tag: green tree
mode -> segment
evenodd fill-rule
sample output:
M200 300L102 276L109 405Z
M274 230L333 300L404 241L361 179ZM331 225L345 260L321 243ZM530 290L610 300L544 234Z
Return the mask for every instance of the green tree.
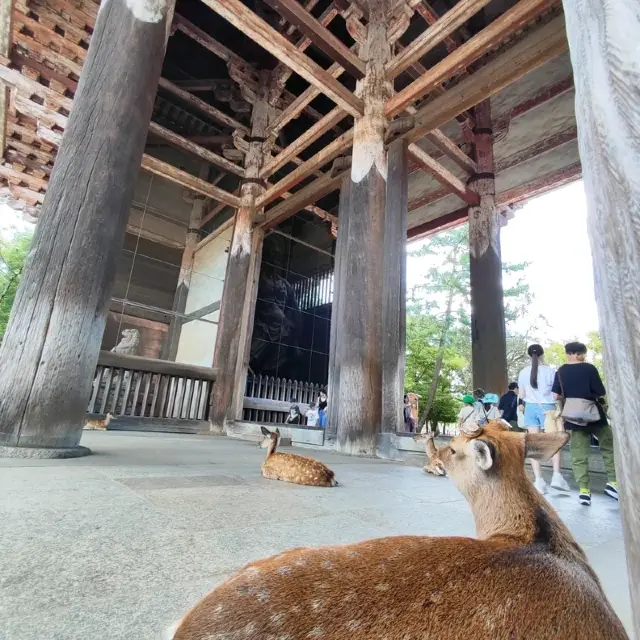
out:
M14 232L6 237L0 237L0 341L4 334L18 286L31 243L33 234L30 230L25 232Z

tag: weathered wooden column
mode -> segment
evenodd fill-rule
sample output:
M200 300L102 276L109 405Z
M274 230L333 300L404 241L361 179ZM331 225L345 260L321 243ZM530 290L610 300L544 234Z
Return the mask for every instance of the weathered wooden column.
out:
M275 114L274 105L278 97L272 89L270 76L262 74L260 93L256 98L252 111L251 132L245 155L245 178L240 190L241 204L236 213L223 291L213 365L220 371L212 390L210 417L210 432L224 434L227 423L241 418L243 398L253 325L264 232L253 224L263 215L255 206L256 199L264 190L264 183L259 178L259 172L268 154L267 129Z
M172 307L172 311L179 314L184 314L186 307L191 281L196 247L200 239L200 226L203 214L206 197L194 193L192 207L180 269L179 278ZM164 359L175 361L178 350L183 323L183 319L178 316L173 316L170 322L167 340L163 355ZM209 173L209 165L203 165L200 171L200 178L207 180Z
M347 243L349 216L349 200L351 181L350 175L346 175L342 180L341 184L339 205L338 228L334 258L334 273L333 296L331 314L328 383L328 411L326 433L326 437L329 441L333 441L337 434L339 415L337 399L339 395L340 381L340 364L335 355L340 352L339 341L344 338L344 334L339 325L340 319L343 313L342 308L345 302L347 284L345 248ZM336 399L335 403L332 398Z
M64 137L57 157L31 250L0 351L0 442L6 455L34 455L24 448L38 448L37 454L46 457L82 455L89 451L78 446L93 380L115 273L116 260L121 250L135 182L139 170L165 49L167 30L174 9L170 0L148 3L141 0L103 0Z
M406 256L408 201L408 154L406 141L399 139L390 144L388 152L388 170L385 219L383 273L382 330L382 432L393 433L404 430L403 407L405 365L406 309Z
M500 241L500 225L499 214L495 205L495 185L492 130L490 104L487 100L475 107L476 125L474 147L475 157L479 172L471 178L470 185L480 196L480 205L469 207L469 239L470 265L473 385L501 395L507 388L506 341Z
M384 104L392 89L386 80L384 66L390 55L386 16L387 3L381 0L370 0L367 38L360 48L360 57L366 61L366 75L358 84L357 92L365 103L364 115L356 120L353 145L350 192L348 200L348 226L344 240L345 271L343 280L345 299L339 310L338 329L344 336L337 341L336 357L340 367L337 403L338 425L336 448L343 453L365 455L375 454L382 415L382 297L385 209L387 163L384 142L385 127ZM340 224L338 234L345 233Z
M605 355L605 365L616 450L616 463L621 490L622 512L635 636L640 639L640 491L637 486L640 475L640 398L637 381L640 370L640 281L637 276L640 271L640 138L640 75L638 65L638 43L640 39L640 17L637 0L618 0L614 3L563 0L576 93L576 113L580 154L587 198L588 222L594 266L596 295Z

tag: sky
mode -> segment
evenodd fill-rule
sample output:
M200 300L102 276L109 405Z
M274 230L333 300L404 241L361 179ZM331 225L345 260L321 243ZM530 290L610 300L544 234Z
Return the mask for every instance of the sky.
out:
M537 335L531 337L543 343L553 341L585 340L587 332L598 329L598 319L594 292L592 262L586 222L586 200L582 182L578 181L534 199L517 211L501 232L502 261L514 263L529 262L525 277L535 299L529 311L530 318L523 318L520 328L526 329L530 319L541 315L546 318L548 326L541 326ZM408 286L419 283L430 265L427 258L411 259L408 271ZM418 249L421 243L413 243L410 250Z
M548 326L540 326L540 335L531 337L543 342L577 339L585 340L587 332L598 329L598 319L595 301L591 255L586 223L586 201L582 182L578 181L532 200L516 213L500 233L503 261L512 263L529 262L526 277L535 298L528 318L523 318L520 328L527 329L530 319L541 315L546 318ZM22 230L32 225L23 222L21 214L0 203L0 235L14 228ZM408 287L419 283L431 264L428 258L410 259L408 271ZM411 250L417 249L421 243L412 243Z

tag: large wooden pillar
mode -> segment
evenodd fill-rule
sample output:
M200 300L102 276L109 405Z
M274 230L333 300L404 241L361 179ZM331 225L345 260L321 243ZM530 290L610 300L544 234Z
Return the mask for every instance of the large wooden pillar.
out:
M338 329L343 335L337 342L336 358L340 366L337 402L337 450L348 454L371 455L375 453L382 415L382 291L387 160L384 145L385 125L384 104L391 90L385 78L384 66L390 55L386 16L387 3L381 0L370 0L367 41L360 47L360 56L366 63L366 74L357 89L365 104L365 114L355 122L350 186L347 211L348 227L344 242L344 289L345 299L339 310ZM340 224L338 233L345 233Z
M245 178L240 191L241 205L237 210L223 290L213 366L218 369L218 376L211 395L210 430L214 433L224 433L228 422L233 422L241 417L255 307L264 231L253 225L262 214L255 206L256 199L264 190L263 181L259 179L259 173L268 152L266 135L268 126L275 114L274 103L277 97L271 89L269 77L263 76L260 93L254 104L252 114L251 134L245 156Z
M0 442L6 455L33 454L24 448L37 448L42 456L71 456L89 452L78 447L98 356L115 273L116 260L122 246L135 182L139 170L165 49L168 24L174 10L171 1L103 0L64 137L59 150L31 250L0 351Z
M500 227L499 214L495 204L495 185L492 130L490 104L488 99L475 107L476 123L474 149L478 172L469 183L480 195L479 206L469 206L469 232L472 344L472 361L473 383L475 388L481 387L486 391L500 394L507 390L506 341L500 241Z
M339 325L340 319L343 313L342 308L345 302L347 283L345 250L347 245L346 239L349 234L348 228L349 220L349 200L351 181L350 174L343 178L341 185L339 205L339 220L334 259L334 270L333 293L331 316L328 385L328 411L326 433L326 437L330 442L334 441L337 434L339 415L337 399L339 395L340 381L340 364L335 354L340 353L339 341L344 338L344 334ZM333 397L337 401L332 401Z
M182 257L178 282L172 307L172 311L178 314L184 314L190 289L196 248L200 238L200 227L204 209L205 197L199 194L194 194L188 229L185 240L185 245ZM179 316L173 316L170 322L166 346L163 355L164 359L175 361L178 350L183 323L183 319ZM209 165L203 165L200 171L200 178L207 180L209 173Z
M621 488L622 510L635 636L640 639L640 488L640 396L638 392L638 374L640 370L640 185L640 77L638 65L638 43L640 39L640 17L637 0L616 0L612 2L591 2L587 0L563 0L576 92L576 113L580 154L587 198L588 222L594 266L596 295L605 354L605 365L616 450L616 464Z
M406 257L408 198L408 154L406 141L400 139L391 143L388 150L388 172L385 219L383 273L382 328L382 432L393 433L404 430L403 407L405 364L406 310Z

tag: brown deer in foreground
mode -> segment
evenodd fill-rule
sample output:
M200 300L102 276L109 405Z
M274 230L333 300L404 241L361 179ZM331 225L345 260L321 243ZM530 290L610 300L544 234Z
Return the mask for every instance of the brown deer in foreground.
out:
M267 449L267 455L262 467L262 474L266 479L281 480L298 484L314 486L331 487L337 486L334 472L321 462L309 457L293 454L275 452L280 436L279 428L273 433L264 427L260 428L265 437L261 446Z
M512 640L622 640L628 638L585 555L555 511L536 490L524 472L524 456L543 461L555 454L568 440L567 432L528 434L510 432L498 423L465 429L461 435L429 455L436 457L470 504L475 518L478 539L459 537L390 537L344 546L292 550L251 564L211 592L178 624L173 640L197 640L253 638L352 640Z

